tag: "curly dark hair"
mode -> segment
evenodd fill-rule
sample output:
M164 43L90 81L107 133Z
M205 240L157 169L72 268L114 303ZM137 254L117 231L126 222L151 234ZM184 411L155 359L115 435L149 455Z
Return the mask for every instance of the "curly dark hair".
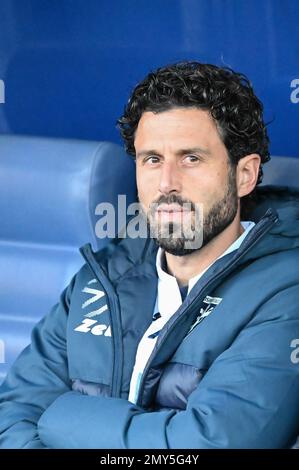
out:
M229 68L195 62L180 62L156 70L148 74L146 78L136 86L125 108L123 116L118 120L118 125L128 153L135 157L135 149L134 145L135 133L140 119L145 110L157 113L180 107L194 107L209 111L216 124L221 138L228 152L231 164L235 166L241 158L252 153L260 154L261 160L257 184L261 183L263 175L262 165L270 159L269 150L269 141L266 126L263 120L263 105L254 93L251 83L245 75L235 72ZM247 216L254 206L255 194L255 189L252 193L242 198L241 211L241 217Z

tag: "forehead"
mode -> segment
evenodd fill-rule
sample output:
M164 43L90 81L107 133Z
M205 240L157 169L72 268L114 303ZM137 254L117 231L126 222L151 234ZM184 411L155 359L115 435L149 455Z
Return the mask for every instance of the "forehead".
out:
M170 110L158 113L154 113L149 111L143 113L138 124L135 135L135 148L148 143L155 144L159 144L169 142L176 142L183 146L190 145L190 143L203 143L207 145L221 142L220 136L215 123L208 111L195 108L175 108Z

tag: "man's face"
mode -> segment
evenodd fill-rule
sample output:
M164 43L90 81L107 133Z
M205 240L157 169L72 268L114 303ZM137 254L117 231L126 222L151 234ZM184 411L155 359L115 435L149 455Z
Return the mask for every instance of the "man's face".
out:
M171 110L159 113L145 112L140 119L135 136L136 163L138 195L152 231L159 245L172 254L179 256L190 254L195 249L186 248L186 242L203 230L203 238L197 249L206 244L225 229L235 219L238 209L238 200L236 184L235 171L230 165L227 151L220 137L214 122L208 112L194 108L176 108ZM199 226L200 218L199 213L203 213L203 225Z

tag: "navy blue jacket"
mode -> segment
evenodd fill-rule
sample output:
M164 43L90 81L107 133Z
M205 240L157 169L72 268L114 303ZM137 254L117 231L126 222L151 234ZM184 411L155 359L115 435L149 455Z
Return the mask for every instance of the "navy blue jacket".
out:
M154 350L144 371L137 404L126 401L138 343L151 321L157 290L157 277L155 262L157 248L151 239L135 239L112 243L103 250L93 254L90 244L80 249L86 262L61 295L60 301L33 330L31 343L16 361L0 390L0 447L25 448L51 447L60 448L273 448L291 447L299 430L299 366L294 345L299 337L299 193L281 188L261 188L255 219L260 219L237 251L229 254L215 262L194 287L181 306L161 331ZM201 314L210 313L201 320Z

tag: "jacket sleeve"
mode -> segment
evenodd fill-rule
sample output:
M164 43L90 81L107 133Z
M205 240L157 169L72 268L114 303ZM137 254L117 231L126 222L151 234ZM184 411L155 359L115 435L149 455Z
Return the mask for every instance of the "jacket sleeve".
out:
M32 333L31 344L21 354L12 367L6 379L0 388L0 448L40 448L44 447L39 438L37 430L37 423L44 410L60 395L70 390L70 385L68 377L65 331L71 291L75 277L62 293L59 303L55 305L49 314L37 324Z
M55 448L197 448L278 448L290 446L295 439L299 424L299 364L292 360L292 340L299 337L299 319L298 310L299 286L293 286L276 295L259 308L250 323L243 329L230 347L217 358L198 386L189 397L186 410L181 411L172 409L148 412L130 403L124 399L84 396L76 392L69 392L61 396L48 408L39 421L39 431L41 439L45 445Z

